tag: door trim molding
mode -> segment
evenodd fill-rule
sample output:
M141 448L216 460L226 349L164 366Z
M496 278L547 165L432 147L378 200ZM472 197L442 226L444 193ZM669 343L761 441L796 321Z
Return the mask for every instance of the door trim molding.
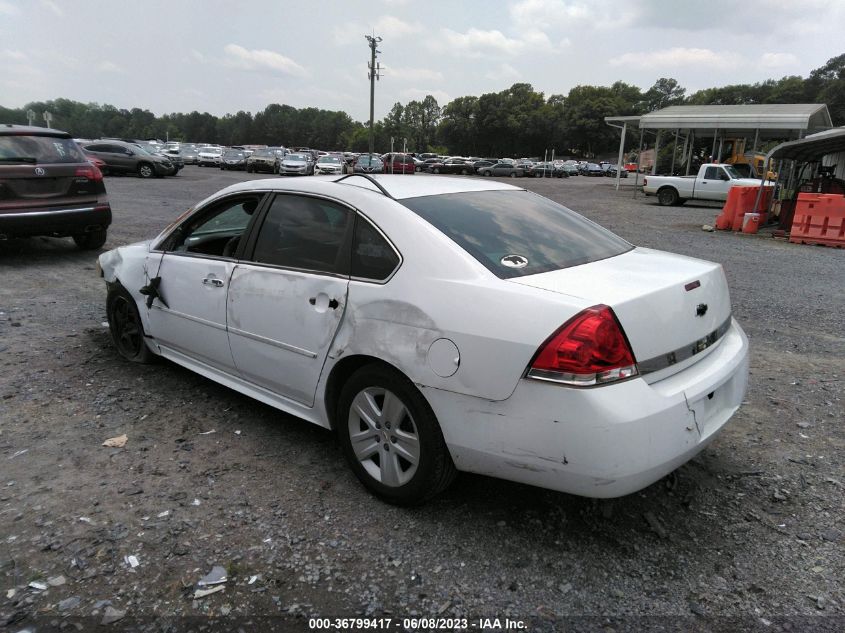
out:
M234 334L288 351L314 359L318 356L316 352L294 346L289 344L232 327L228 327L228 333Z

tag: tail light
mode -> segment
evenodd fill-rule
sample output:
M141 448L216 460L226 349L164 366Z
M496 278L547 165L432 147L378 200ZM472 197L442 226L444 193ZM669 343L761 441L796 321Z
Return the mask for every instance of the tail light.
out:
M103 181L103 175L100 169L95 164L90 164L90 166L84 167L77 167L75 173L75 177L83 177L93 181Z
M632 377L638 374L635 358L625 335L612 310L603 304L586 309L565 323L539 348L526 373L527 377L577 386L594 386Z

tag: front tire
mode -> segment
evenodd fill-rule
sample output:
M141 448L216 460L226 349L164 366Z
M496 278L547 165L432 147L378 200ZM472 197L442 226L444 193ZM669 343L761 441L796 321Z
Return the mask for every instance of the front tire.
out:
M491 177L493 175L492 172L493 171L487 170L483 172L483 175L487 177Z
M130 361L140 363L149 363L154 359L154 355L146 345L142 323L135 301L125 288L117 286L108 292L107 301L107 315L111 336L119 354L124 358Z
M432 172L436 174L440 174L440 169L438 168L434 168L433 167Z
M377 496L389 503L400 505L414 505L422 503L445 489L453 480L457 472L447 448L438 422L428 403L412 383L396 372L379 365L368 365L355 372L342 388L338 404L336 425L341 445L348 463L362 484Z
M666 187L657 192L658 203L662 206L673 206L678 203L679 197L678 192L674 189L670 187Z

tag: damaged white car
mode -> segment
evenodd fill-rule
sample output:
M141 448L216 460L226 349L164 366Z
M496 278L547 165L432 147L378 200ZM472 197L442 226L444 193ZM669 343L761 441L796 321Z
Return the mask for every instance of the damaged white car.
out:
M113 339L122 357L143 363L158 355L288 413L336 431L352 470L369 490L392 503L419 503L446 488L458 471L469 471L590 497L614 497L637 491L672 471L705 448L740 406L747 386L748 341L732 314L726 279L720 265L634 246L559 204L523 189L488 180L353 175L302 180L261 179L231 186L206 199L152 240L103 253L98 262L108 287L107 312Z

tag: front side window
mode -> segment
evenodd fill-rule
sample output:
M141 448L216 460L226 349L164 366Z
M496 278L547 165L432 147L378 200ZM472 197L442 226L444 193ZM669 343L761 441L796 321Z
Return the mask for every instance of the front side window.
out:
M332 202L316 198L294 195L277 195L268 211L259 232L252 258L253 262L319 272L346 274L349 268L349 250L347 237L351 226L351 213L346 209Z
M206 211L195 214L172 233L161 247L164 250L180 253L187 253L220 257L233 257L238 246L261 199L260 194L231 198L213 204Z
M503 279L552 271L604 259L624 253L634 247L621 238L572 211L544 197L525 191L483 191L426 196L406 199L401 202L450 238L494 274Z

